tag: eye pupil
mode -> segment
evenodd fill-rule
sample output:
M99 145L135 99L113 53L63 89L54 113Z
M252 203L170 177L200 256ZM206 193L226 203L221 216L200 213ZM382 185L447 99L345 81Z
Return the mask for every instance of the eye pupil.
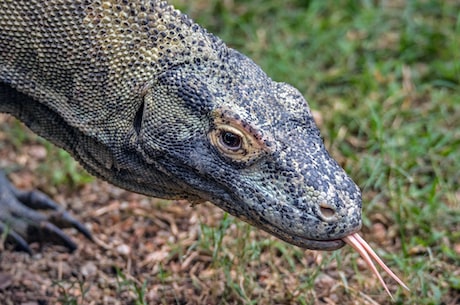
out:
M221 139L222 143L230 149L235 150L237 150L242 147L241 146L242 142L241 137L233 133L228 131L225 131L221 133Z

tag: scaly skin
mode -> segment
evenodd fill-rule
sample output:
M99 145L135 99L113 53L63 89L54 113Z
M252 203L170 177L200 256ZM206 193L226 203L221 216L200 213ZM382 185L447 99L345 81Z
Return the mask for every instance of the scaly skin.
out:
M45 1L0 1L0 112L10 113L28 125L33 131L70 152L90 173L123 188L151 196L172 199L184 198L194 202L209 201L235 216L292 244L311 249L333 250L344 246L342 238L359 230L361 223L361 193L356 185L326 151L306 101L296 89L287 84L274 82L250 59L225 45L222 41L164 2L158 1L95 1L53 0ZM0 214L9 213L7 208L0 202Z

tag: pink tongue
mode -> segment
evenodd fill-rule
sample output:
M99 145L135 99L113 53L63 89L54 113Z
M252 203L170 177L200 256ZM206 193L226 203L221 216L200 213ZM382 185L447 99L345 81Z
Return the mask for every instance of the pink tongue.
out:
M371 260L373 259L397 282L404 288L409 291L409 289L385 264L369 245L358 233L355 233L343 238L343 240L357 251L365 261L372 271L377 277L383 286L386 291L390 296L393 300L393 298L388 288L383 279L376 268L374 262Z

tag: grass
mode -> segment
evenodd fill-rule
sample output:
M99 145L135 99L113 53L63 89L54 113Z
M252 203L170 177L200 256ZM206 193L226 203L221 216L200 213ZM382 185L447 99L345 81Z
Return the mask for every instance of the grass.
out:
M363 190L365 233L372 235L372 225L377 222L383 222L395 244L391 253L381 252L390 264L407 276L412 292L409 296L398 295L400 303L435 304L454 302L453 298L460 295L459 284L460 253L458 248L460 237L460 108L460 17L458 1L336 1L333 6L329 1L235 1L199 1L182 5L197 21L222 38L235 48L250 56L275 80L291 83L305 94L313 109L317 111L323 137L332 154L338 159Z
M363 189L364 235L388 264L406 280L411 292L406 294L392 286L397 304L454 304L460 300L460 15L459 1L353 1L289 0L285 1L265 0L241 1L199 0L195 1L175 0L176 6L235 48L252 58L275 80L292 84L306 96L315 114L327 146L332 154ZM168 259L183 260L193 252L209 257L211 261L204 270L210 282L184 274L182 279L168 269L168 263L159 263L157 275L144 274L139 282L126 282L121 269L116 277L123 279L123 288L132 287L136 304L144 304L150 283L159 282L166 287L191 281L196 294L207 292L209 299L219 304L324 304L329 300L333 304L373 304L368 297L381 304L390 302L368 272L364 272L357 262L357 255L348 248L332 253L307 252L272 238L229 216L222 216L220 224L207 224L203 217L198 240L188 245L174 243ZM323 295L322 283L327 286L332 276L339 283L331 295ZM69 164L69 173L60 174L78 181L82 179ZM379 239L375 230L383 226L385 237ZM178 305L184 301L180 296L172 297Z

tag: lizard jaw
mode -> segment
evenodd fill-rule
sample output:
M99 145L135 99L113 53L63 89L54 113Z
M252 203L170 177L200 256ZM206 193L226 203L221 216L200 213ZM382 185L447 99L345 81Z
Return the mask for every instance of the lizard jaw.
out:
M298 244L299 247L314 250L333 251L341 248L345 245L344 241L340 239L330 240L321 240L301 239L299 240L304 243Z
M302 236L295 234L287 233L283 230L274 226L268 226L270 227L263 226L259 226L250 222L249 223L251 224L288 243L299 247L305 249L313 250L332 251L342 248L346 243L342 237L335 238L331 239L313 239ZM360 227L356 228L356 232L360 230ZM245 220L240 217L241 220L247 221ZM347 234L353 234L353 232Z

